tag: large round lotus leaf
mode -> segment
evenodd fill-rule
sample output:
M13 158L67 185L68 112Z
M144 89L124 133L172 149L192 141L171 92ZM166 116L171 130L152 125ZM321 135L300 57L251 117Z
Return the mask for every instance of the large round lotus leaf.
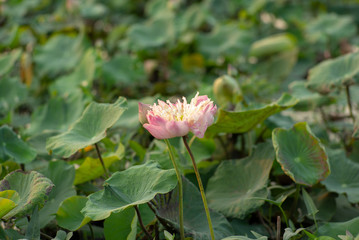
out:
M310 186L323 180L330 174L330 169L327 155L324 148L317 137L312 133L306 122L302 122L294 125L292 129L288 130L278 128L273 131L272 135L273 143L276 153L277 161L281 164L283 171L297 183L308 185Z
M221 109L219 109L218 117L216 122L207 129L206 134L207 137L210 137L222 132L229 133L243 133L249 131L255 127L270 116L281 111L293 106L297 103L297 99L294 98L287 94L284 94L279 100L271 104L265 106L261 108L242 111L236 112L232 112Z
M73 92L80 88L80 87L89 88L92 86L92 82L94 78L96 68L95 61L96 61L95 56L94 50L90 48L91 49L87 50L80 63L78 64L73 72L67 75L63 76L59 78L52 84L51 84L49 88L52 94L55 95L65 96L72 92Z
M359 216L355 218L350 220L346 222L329 222L324 224L318 228L318 235L320 235L329 236L337 239L338 235L346 235L347 231L351 233L354 237L355 236L359 234Z
M101 104L93 102L85 109L82 115L69 130L59 135L49 138L47 142L47 149L57 155L65 157L69 157L77 151L87 146L98 142L106 136L106 130L112 126L118 119L126 109L125 105L127 101L121 97L113 104Z
M19 171L15 171L7 175L0 183L0 191L10 190L14 190L18 193L20 198L17 203L17 206L8 213L3 218L7 220L14 216L20 217L28 213L37 205L42 205L50 192L53 186L52 182L47 178L37 172L33 171L27 173Z
M209 229L205 211L199 190L187 179L183 177L184 224L184 229L186 237L191 237L197 240L207 240L211 239L210 231ZM155 208L158 216L179 231L179 199L178 186L175 190L167 194L161 195L157 195L155 199L151 203ZM225 237L233 235L233 228L223 215L217 212L210 210L212 223L216 239L221 239Z
M62 201L63 201L69 197L76 195L76 191L73 185L75 176L75 170L73 166L69 164L64 161L51 161L45 171L41 171L43 175L51 180L55 186L50 193L48 198L44 207L39 210L39 218L38 225L42 228L52 220L55 218L55 214L57 211Z
M37 155L36 150L31 147L21 140L12 129L5 125L1 127L0 128L0 163L2 159L3 160L7 160L9 158L13 158L15 162L20 163L28 163L32 161L36 156Z
M207 194L209 206L214 209L222 213L228 217L243 218L248 214L254 211L265 202L262 200L256 200L252 198L266 198L268 193L266 188L269 175L272 165L274 157L273 147L269 144L262 144L255 149L253 155L244 159L223 161L218 167L214 175L210 179L207 186Z
M36 64L36 68L41 76L45 75L49 75L53 76L61 73L62 72L66 72L74 68L80 59L83 53L83 48L82 44L83 39L83 35L81 34L76 38L65 35L57 34L48 40L45 45L39 45L35 48L34 55L34 60ZM52 60L55 55L56 57L56 61Z
M213 58L215 59L220 56L231 57L235 57L240 55L240 54L248 51L248 46L253 40L253 35L250 31L240 30L237 25L233 24L229 24L227 25L218 25L214 28L212 32L207 34L198 34L197 38L198 42L199 50L204 56Z
M124 171L113 174L104 184L104 190L94 193L88 196L89 201L87 202L86 206L83 210L84 215L94 220L101 220L109 217L112 212L119 212L131 206L146 203L153 199L156 194L161 193L166 193L174 189L177 183L176 173L174 169L166 170L159 169L157 163L150 162L146 164L132 167Z
M56 214L56 219L59 226L63 228L67 229L71 231L75 231L91 221L90 217L85 217L81 212L81 210L85 207L87 200L87 198L83 196L73 196L69 198L68 198L62 202Z
M344 151L341 150L329 151L329 160L331 167L331 173L329 177L322 182L326 187L330 191L335 192L340 194L343 193L347 193L348 199L351 203L359 203L359 164L354 162L347 158Z
M83 94L79 91L80 92L72 93L66 96L60 96L49 99L45 105L40 106L36 109L32 115L32 118L30 126L26 131L27 134L34 136L45 132L43 131L49 132L49 130L59 133L68 130L69 126L77 120L80 116L84 108Z
M356 27L352 17L348 16L339 15L332 13L327 14L322 14L317 18L309 24L307 24L306 31L309 40L316 42L324 43L327 41L331 40L348 39L356 34Z
M354 80L351 79L359 73L359 52L349 54L333 59L327 60L321 63L310 69L308 78L309 82L307 83L308 88L312 89L321 93L328 93L336 87L339 87Z
M145 24L134 24L128 31L128 37L130 42L140 49L158 47L166 43L168 43L174 39L175 31L173 24L173 19L167 17L164 17L148 22Z

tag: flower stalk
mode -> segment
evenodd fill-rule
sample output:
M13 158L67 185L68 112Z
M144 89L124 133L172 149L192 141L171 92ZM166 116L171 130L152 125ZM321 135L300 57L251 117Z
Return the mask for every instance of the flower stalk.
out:
M183 136L182 138L185 146L190 156L193 166L197 180L199 187L201 195L205 210L208 223L212 240L215 240L214 234L213 227L208 206L204 190L200 175L198 169L192 152L187 142L187 136Z
M171 144L170 143L168 139L164 139L165 143L166 143L169 150L169 152L170 158L175 169L178 181L179 195L179 218L180 232L180 236L181 240L184 240L184 226L183 221L184 223L183 212L183 190L182 177L178 167L175 160L174 155Z

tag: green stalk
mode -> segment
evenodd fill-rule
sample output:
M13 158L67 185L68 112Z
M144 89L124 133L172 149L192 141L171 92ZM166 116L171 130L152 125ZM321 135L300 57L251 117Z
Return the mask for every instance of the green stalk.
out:
M107 180L109 178L109 174L108 170L105 165L100 152L99 148L97 143L93 144L95 145L96 151L98 155L99 159L105 174Z
M175 169L178 181L179 193L179 208L180 234L181 240L184 240L184 226L183 221L184 223L183 216L183 192L182 179L181 174L176 163L173 152L172 147L168 139L164 139L165 143L166 143L169 150L169 152L170 158Z
M215 240L215 238L212 223L208 206L203 186L199 172L193 155L188 145L187 141L186 136L183 136L182 138L185 146L189 154L192 161L193 167L195 172L199 187L203 202L205 210L208 223L212 240Z

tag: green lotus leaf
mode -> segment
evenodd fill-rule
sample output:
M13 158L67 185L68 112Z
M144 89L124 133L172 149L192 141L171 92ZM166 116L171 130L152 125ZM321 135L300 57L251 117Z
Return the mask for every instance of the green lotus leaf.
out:
M324 43L331 40L348 39L356 34L356 29L355 24L351 16L347 16L339 15L332 13L322 14L317 18L309 23L305 29L307 34L310 41Z
M36 68L41 76L48 75L53 76L61 73L64 71L68 71L73 69L76 65L80 59L83 53L83 38L81 34L77 37L71 37L66 35L58 34L52 37L47 41L45 45L40 45L35 48L34 55L34 60L36 64ZM54 56L56 56L56 61L54 60Z
M214 175L209 180L206 192L209 206L214 209L222 213L228 217L243 218L248 214L254 211L264 203L264 200L254 199L255 198L266 198L268 194L266 187L269 175L274 158L274 154L272 146L269 144L258 145L252 156L239 160L233 160L223 161L218 167Z
M0 219L4 216L14 208L16 207L16 203L13 201L7 198L0 197L0 207L1 205L0 212Z
M358 176L359 168L359 164L354 162L347 158L345 152L340 150L329 151L329 159L330 165L332 170L330 176L322 182L326 187L330 191L335 192L340 194L343 193L347 193L348 199L351 203L359 203L359 174Z
M43 205L53 186L52 181L37 172L33 171L27 173L20 171L16 171L7 175L0 183L0 191L10 190L14 190L18 193L20 198L17 203L17 206L5 215L3 218L7 220L14 216L20 217L32 211L33 208L38 205Z
M43 208L39 210L39 220L38 224L42 228L46 226L49 222L55 218L55 214L59 207L62 202L69 197L76 195L76 191L74 187L75 170L73 166L68 164L64 161L51 161L48 166L46 170L41 172L43 175L51 180L55 186L50 193L47 201Z
M319 107L331 104L335 101L333 97L325 96L322 95L316 92L313 92L309 90L306 86L306 82L304 81L293 81L289 86L293 96L300 100L299 101L294 107L294 109L302 111L306 111L316 109L314 108Z
M144 24L134 24L128 31L128 37L130 42L136 46L134 47L141 49L159 47L167 43L171 42L174 38L175 34L175 30L173 24L173 19L166 16L164 17L158 18L152 21L150 21Z
M141 62L137 59L130 56L122 55L118 55L113 58L109 61L104 64L102 68L104 78L108 83L112 84L116 84L122 86L131 86L135 84L143 83L146 78L144 68L143 62ZM119 65L122 68L118 68Z
M88 217L85 217L81 212L81 210L85 207L87 200L87 198L83 196L72 196L63 201L60 206L56 214L56 219L59 226L63 228L67 229L71 231L75 231L77 230L92 220Z
M35 149L34 149L28 145L17 136L15 132L13 132L11 128L5 125L1 127L0 128L0 162L8 159L13 158L15 162L20 163L28 163L32 161L33 161L37 154Z
M159 193L166 193L174 189L177 183L176 173L174 169L167 170L163 170L158 167L157 163L151 162L146 164L132 167L121 172L117 172L110 177L104 184L104 190L94 193L88 196L89 201L87 202L86 206L82 211L84 215L94 220L101 220L109 217L112 212L119 212L129 207L149 202L151 200Z
M285 93L280 99L273 103L257 109L248 110L236 112L232 112L221 109L219 109L218 117L215 123L207 129L206 133L206 137L211 137L219 133L243 133L248 131L254 128L258 124L262 122L270 116L281 111L291 107L297 103L297 99Z
M88 88L92 87L92 82L94 78L96 68L95 57L95 53L93 49L88 49L84 55L81 61L76 67L73 72L67 75L61 77L57 79L54 83L50 85L49 89L53 95L58 95L62 96L67 95L72 92L73 92L81 87Z
M309 73L307 86L308 88L324 94L331 92L335 88L339 87L343 85L353 83L353 77L357 76L359 72L359 52L354 53L348 54L339 57L322 62L309 70Z
M288 130L278 128L273 131L272 135L273 143L276 153L277 160L281 165L283 171L297 183L308 185L310 186L323 180L330 174L330 169L327 155L323 146L320 141L311 131L306 122L302 122L294 125L292 129Z
M196 187L187 179L183 177L183 181L184 221L184 229L186 237L191 237L197 240L210 240L211 238L205 211L200 193ZM151 203L154 207L158 216L179 231L179 204L178 200L179 192L178 193L178 186L175 190L167 194L157 195L156 197ZM210 209L211 218L216 239L221 239L225 237L233 235L233 230L231 225L223 215Z
M69 130L59 135L51 137L47 140L47 150L51 151L55 154L65 157L69 157L77 151L85 147L98 142L106 136L106 130L112 126L118 119L126 109L125 105L127 101L121 97L113 104L103 104L92 102L84 111L82 115Z
M359 234L359 217L357 217L345 222L331 222L325 223L318 228L318 232L316 232L320 235L333 237L333 238L337 239L338 235L346 235L346 232L350 232L353 236L355 236Z
M22 52L21 49L15 49L11 51L12 52L1 54L0 57L0 76L4 75L5 74L13 67L15 62L17 61L20 56L21 52Z
M19 79L17 78L6 78L6 77L1 79L0 84L0 118L7 113L15 108L24 101L24 100L27 96L27 90L25 85L21 83Z
M74 92L66 96L60 96L49 99L46 104L38 107L32 115L31 125L26 131L26 133L33 136L38 135L42 133L51 131L59 133L68 130L69 126L77 120L80 116L84 108L83 94L80 92Z
M230 24L226 25L217 25L213 30L213 31L207 34L198 34L197 38L198 42L199 50L204 56L213 58L215 59L221 56L230 57L235 57L248 51L248 46L253 40L253 35L250 31L240 30L236 24Z
M0 193L0 207L1 205L0 212L0 219L4 216L11 210L17 206L17 202L18 202L20 198L18 193L16 191L12 190L6 190L1 192Z
M104 234L106 239L109 240L136 240L137 228L138 219L134 208L131 207L124 210L118 213L112 213L111 216L107 218L104 222Z

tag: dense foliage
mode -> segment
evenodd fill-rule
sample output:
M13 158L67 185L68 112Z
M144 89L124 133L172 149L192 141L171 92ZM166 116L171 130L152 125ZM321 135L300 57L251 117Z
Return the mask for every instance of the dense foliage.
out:
M359 239L359 121L358 113L359 97L359 3L355 0L328 1L322 0L293 1L289 0L205 0L201 1L177 0L5 0L0 3L0 239L150 239L179 239L178 198L179 192L176 175L169 157L169 150L164 141L153 138L138 120L138 102L152 104L158 99L175 101L183 96L208 95L218 107L214 124L207 129L204 138L196 138L191 132L188 138L201 175L210 209L216 239L322 239ZM171 138L170 142L183 177L184 211L184 231L187 238L210 240L209 227L189 155L180 138Z

